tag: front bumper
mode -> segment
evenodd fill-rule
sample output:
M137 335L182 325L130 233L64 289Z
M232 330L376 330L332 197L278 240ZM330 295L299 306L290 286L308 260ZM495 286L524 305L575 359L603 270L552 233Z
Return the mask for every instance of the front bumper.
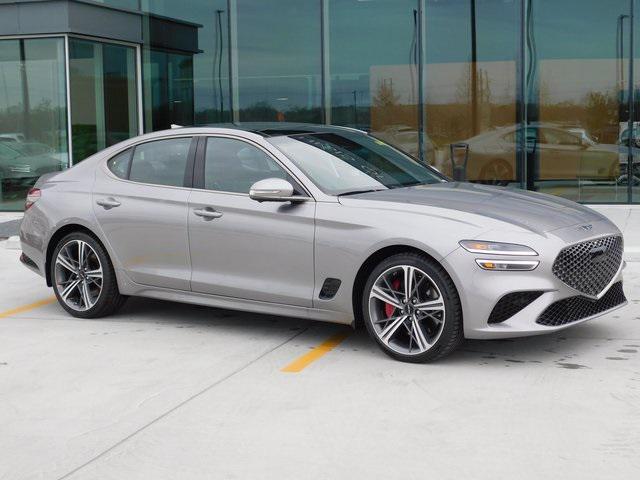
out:
M534 271L512 272L488 271L480 269L475 263L475 259L480 257L460 248L444 259L445 267L452 275L457 286L463 310L464 332L466 338L477 339L504 338L534 335L552 332L582 323L622 307L627 303L623 293L621 298L614 289L621 289L623 264L619 269L600 300L588 299L556 277L552 270L553 263L559 252L570 244L564 239L549 234L543 245L530 245L541 254L537 257L527 257L541 262ZM516 313L499 323L489 323L491 314L498 301L506 295L515 292L540 292L540 295ZM603 235L620 235L620 232L608 231ZM583 238L578 241L586 241L590 238Z

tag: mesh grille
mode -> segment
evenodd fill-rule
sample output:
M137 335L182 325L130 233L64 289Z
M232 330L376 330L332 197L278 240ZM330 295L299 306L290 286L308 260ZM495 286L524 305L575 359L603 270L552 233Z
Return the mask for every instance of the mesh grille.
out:
M626 302L626 298L623 291L622 282L617 282L611 287L603 297L598 300L593 300L585 297L577 296L561 300L550 305L538 318L536 323L548 326L559 326L578 321L606 311Z
M488 324L494 324L503 322L523 309L537 298L542 295L543 292L539 291L529 291L527 292L515 292L507 294L500 299L494 307L489 317Z
M613 279L621 264L623 252L623 241L621 236L609 236L592 241L584 242L573 245L562 250L554 262L552 271L558 278L571 287L589 296L597 296Z

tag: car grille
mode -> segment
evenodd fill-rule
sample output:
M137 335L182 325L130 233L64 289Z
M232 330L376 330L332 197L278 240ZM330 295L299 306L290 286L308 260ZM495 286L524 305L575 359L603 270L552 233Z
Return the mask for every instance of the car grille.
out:
M621 236L610 236L591 241L579 243L563 249L555 260L552 270L555 275L567 285L589 296L594 297L600 294L609 284L619 270L623 254L623 240Z
M520 292L514 292L507 294L500 299L494 307L489 317L488 322L490 324L494 324L503 322L511 317L523 309L543 294L543 291L524 291Z
M617 282L608 290L602 298L595 300L580 296L572 297L561 300L552 304L546 308L536 321L536 323L547 326L559 326L571 323L602 313L626 302L626 298L623 291L622 282Z

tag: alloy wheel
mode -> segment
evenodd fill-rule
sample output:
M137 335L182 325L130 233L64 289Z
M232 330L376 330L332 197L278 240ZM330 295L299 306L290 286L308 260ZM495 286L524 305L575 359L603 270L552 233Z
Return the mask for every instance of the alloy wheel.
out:
M382 343L395 352L407 355L417 355L426 352L438 341L443 330L446 317L445 303L440 290L432 278L419 268L409 265L399 265L388 269L378 276L369 293L369 313L374 331Z
M54 270L56 289L62 301L73 310L80 311L86 311L92 308L99 299L103 286L103 269L99 258L96 252L87 242L80 240L71 240L62 246L58 252L56 257Z

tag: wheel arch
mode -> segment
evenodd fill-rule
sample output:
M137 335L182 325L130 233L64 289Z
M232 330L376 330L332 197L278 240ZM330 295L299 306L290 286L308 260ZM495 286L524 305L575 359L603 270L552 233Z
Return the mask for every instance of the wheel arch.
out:
M355 322L356 325L361 325L363 320L363 315L361 303L361 296L368 278L373 269L384 259L396 254L405 253L416 253L427 257L442 268L452 281L457 290L458 286L454 276L450 274L445 266L432 255L426 251L418 247L406 244L395 244L380 248L369 255L361 265L355 277L352 290L352 305Z
M92 230L85 226L78 223L70 223L62 226L53 233L48 242L46 250L45 261L45 277L47 286L52 287L51 271L51 264L53 253L59 241L67 235L76 232L82 232L92 237L104 247L106 246L104 244L100 239Z

